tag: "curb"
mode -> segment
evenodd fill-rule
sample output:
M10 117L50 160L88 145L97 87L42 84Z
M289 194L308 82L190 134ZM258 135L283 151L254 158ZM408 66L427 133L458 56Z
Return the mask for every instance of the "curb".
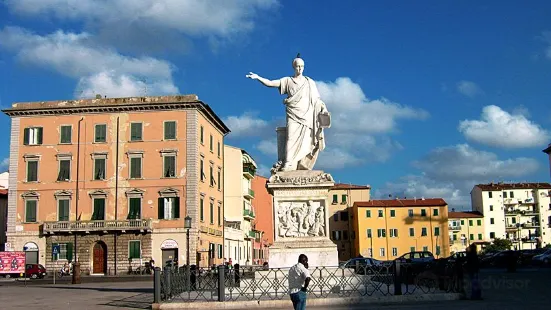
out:
M458 293L442 293L440 294L406 295L400 295L373 297L324 298L312 298L307 300L307 306L351 306L377 304L416 303L420 302L441 301L449 301L462 299L462 295ZM186 302L168 303L152 304L152 310L173 309L256 309L279 308L287 308L291 306L290 298L281 300L257 300L247 301L207 302Z

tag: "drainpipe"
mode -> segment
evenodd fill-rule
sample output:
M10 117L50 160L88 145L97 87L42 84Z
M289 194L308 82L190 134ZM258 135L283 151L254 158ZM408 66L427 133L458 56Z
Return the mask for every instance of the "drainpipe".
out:
M82 116L78 122L77 135L77 151L76 158L77 162L76 175L76 191L75 196L76 200L75 207L75 220L78 225L79 219L78 215L79 197L79 184L80 150L80 139L81 123L84 119ZM72 282L74 284L81 284L80 275L80 265L78 261L77 233L75 230L74 235L74 260Z
M119 117L117 117L116 138L116 160L115 179L116 177L115 184L115 221L117 221L118 217L118 191L119 169ZM115 229L114 236L114 274L117 275L117 232Z

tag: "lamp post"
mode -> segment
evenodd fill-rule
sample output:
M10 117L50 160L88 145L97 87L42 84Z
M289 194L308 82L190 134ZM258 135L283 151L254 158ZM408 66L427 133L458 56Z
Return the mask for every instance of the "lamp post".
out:
M186 284L186 290L189 291L191 290L191 281L190 256L190 239L189 230L190 232L192 218L190 216L186 216L184 220L184 227L186 230L186 249L187 253L186 258L186 278L185 276Z

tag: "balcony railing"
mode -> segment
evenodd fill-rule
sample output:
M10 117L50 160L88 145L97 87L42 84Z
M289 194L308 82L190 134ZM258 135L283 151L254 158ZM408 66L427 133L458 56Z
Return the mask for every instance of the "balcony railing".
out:
M255 218L255 214L254 214L253 210L245 209L243 211L243 215L244 217L249 219L253 219Z
M253 190L249 188L245 190L243 195L247 198L252 199L254 199L255 194Z
M45 234L65 232L80 232L103 231L124 231L129 230L152 231L152 219L128 219L126 220L107 220L101 221L97 220L91 221L66 221L44 222L43 227L43 231Z
M454 230L452 231L461 230L461 225L449 225L449 230Z
M254 178L256 170L254 167L248 165L244 165L243 168L243 175L248 178L250 179Z

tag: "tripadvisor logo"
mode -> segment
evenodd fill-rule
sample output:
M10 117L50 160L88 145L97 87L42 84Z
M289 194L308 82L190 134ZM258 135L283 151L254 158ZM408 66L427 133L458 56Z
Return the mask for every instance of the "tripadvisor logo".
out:
M519 290L528 288L530 280L517 280L502 278L496 278L490 277L479 281L480 288L483 290L486 289L512 289ZM467 278L465 280L467 285L471 286L471 281Z

